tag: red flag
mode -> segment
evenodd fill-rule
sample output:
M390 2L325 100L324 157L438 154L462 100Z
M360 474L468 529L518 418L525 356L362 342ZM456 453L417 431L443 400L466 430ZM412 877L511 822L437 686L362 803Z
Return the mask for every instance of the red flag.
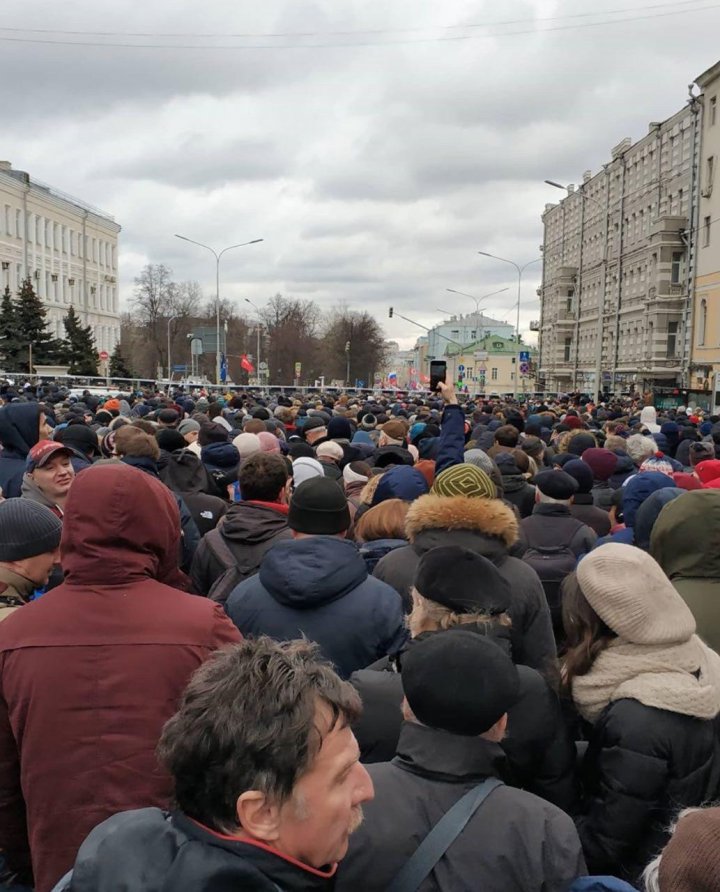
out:
M242 369L252 375L255 371L255 368L249 359L248 359L246 354L242 354L240 364Z

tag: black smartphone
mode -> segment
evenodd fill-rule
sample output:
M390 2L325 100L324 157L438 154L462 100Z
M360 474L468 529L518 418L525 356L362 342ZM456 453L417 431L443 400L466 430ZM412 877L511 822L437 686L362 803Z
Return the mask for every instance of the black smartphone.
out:
M430 366L430 391L435 392L439 383L441 382L445 383L446 379L447 363L444 361L431 361Z

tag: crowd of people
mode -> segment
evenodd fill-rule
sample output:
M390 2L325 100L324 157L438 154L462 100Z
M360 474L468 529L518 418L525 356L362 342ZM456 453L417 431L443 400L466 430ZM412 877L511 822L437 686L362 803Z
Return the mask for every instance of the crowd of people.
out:
M648 396L595 403L579 395L523 402L459 395L442 383L436 393L386 395L157 391L110 396L72 395L55 385L0 389L0 887L13 892L293 892L302 890L544 892L705 892L720 884L720 695L720 416L681 406L658 414Z

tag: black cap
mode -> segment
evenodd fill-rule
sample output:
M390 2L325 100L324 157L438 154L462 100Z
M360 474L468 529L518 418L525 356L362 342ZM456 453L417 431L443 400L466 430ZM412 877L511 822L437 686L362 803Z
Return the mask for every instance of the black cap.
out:
M475 632L454 629L433 633L411 644L402 659L402 683L407 702L418 721L427 726L461 736L477 736L489 730L518 701L520 685L518 673L509 656L492 640Z
M334 535L347 531L350 526L351 520L346 496L337 481L325 476L310 479L300 484L294 492L289 509L288 526L298 532L314 535Z
M567 462L563 466L563 471L574 479L578 485L578 493L589 494L592 489L594 480L592 471L589 465L580 459L573 459Z
M84 454L95 454L99 453L99 445L97 437L94 431L84 424L71 424L56 433L55 439L64 445L71 447ZM110 413L106 413L110 419Z
M11 498L0 503L0 562L17 561L54 551L60 544L62 525L60 519L48 508L38 503L22 498Z
M468 549L457 546L441 546L432 549L422 555L417 567L414 584L415 589L426 599L444 606L457 613L478 613L497 615L507 611L511 601L511 592L508 583L490 560Z
M535 485L541 493L551 498L559 500L569 500L578 490L578 482L566 472L559 470L548 470L540 473L535 476L533 481Z
M308 416L301 429L305 432L316 429L327 427L327 422L322 415L315 415L311 416Z

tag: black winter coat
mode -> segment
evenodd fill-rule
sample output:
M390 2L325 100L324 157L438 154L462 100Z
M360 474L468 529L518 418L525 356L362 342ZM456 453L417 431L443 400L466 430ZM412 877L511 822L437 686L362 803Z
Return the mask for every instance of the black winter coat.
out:
M0 408L0 443L2 447L0 454L0 486L6 498L20 497L27 455L31 448L39 441L39 422L41 410L38 403L22 403L18 402L9 404Z
M581 771L584 799L583 813L576 821L590 873L613 873L634 883L647 864L664 846L668 838L667 829L680 808L698 805L717 798L720 767L719 748L719 720L703 720L646 706L633 699L622 699L609 704L592 727Z
M517 666L521 692L519 701L509 710L508 731L501 745L508 761L502 777L507 783L532 792L568 812L576 810L578 802L575 775L576 750L565 724L558 696L538 672L526 666ZM391 760L395 754L402 724L401 706L403 698L401 671L403 653L383 658L366 669L354 673L349 679L361 695L363 712L353 729L361 751L361 761L367 764ZM505 627L496 627L489 631L494 640L509 653L510 649L509 632ZM484 634L487 628L470 627Z
M599 537L610 534L611 525L608 511L595 505L592 494L580 493L575 493L573 504L570 507L570 512L573 517L590 527Z
M509 556L509 550L517 541L518 523L511 509L498 500L458 497L448 498L431 494L419 498L410 507L405 523L411 545L393 551L379 561L373 575L387 583L400 593L407 606L417 566L423 553L441 545L457 545L468 548L491 560L511 586L512 601L508 612L512 620L512 657L515 663L529 666L541 672L552 682L556 677L556 651L549 610L541 584L536 572L521 560Z
M529 484L520 472L514 474L502 473L502 480L504 500L516 506L522 519L531 515L535 504L535 487ZM501 467L501 472L505 469Z
M304 868L299 862L281 857L269 849L217 834L178 812L170 815L157 808L146 808L118 813L94 829L80 848L72 877L59 885L58 892L123 892L130 889L139 892L276 892L330 892L334 870L318 871Z
M363 805L364 823L350 838L349 851L338 870L335 892L383 892L429 831L462 796L489 776L497 777L503 757L499 745L477 737L460 737L408 722L402 727L397 756L390 762L368 766L375 788L375 799ZM478 890L485 892L565 892L574 878L585 872L581 847L571 819L558 808L529 793L503 785L491 793L419 889L423 892Z

